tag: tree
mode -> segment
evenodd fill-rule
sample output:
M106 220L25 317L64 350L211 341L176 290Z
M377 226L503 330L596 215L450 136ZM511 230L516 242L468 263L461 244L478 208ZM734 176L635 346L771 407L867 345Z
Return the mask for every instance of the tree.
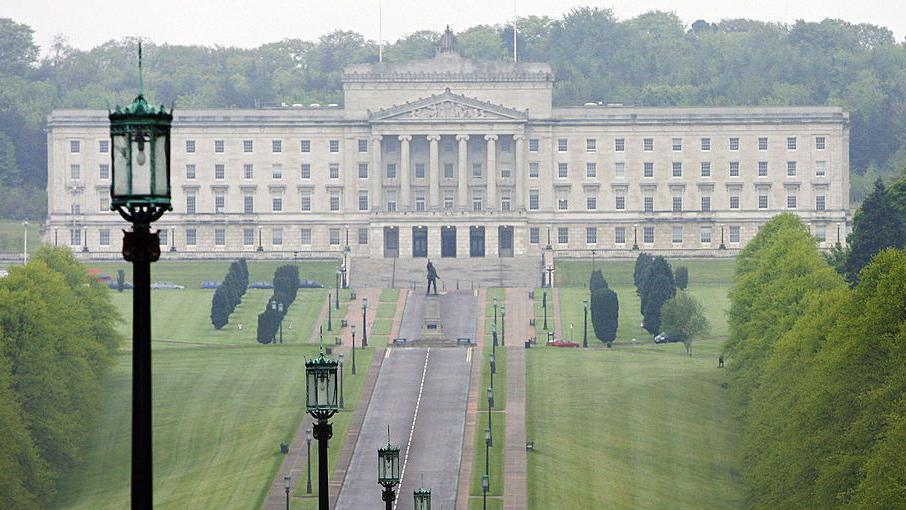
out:
M633 277L633 281L637 291L637 295L641 293L640 289L641 289L646 269L653 259L650 255L642 251L637 257L634 267Z
M121 269L117 269L116 275L117 291L119 292L123 292L125 285L125 270Z
M592 324L595 336L601 341L610 346L615 339L618 325L619 305L617 294L612 290L606 287L602 287L592 291L590 306Z
M678 266L675 270L674 274L675 278L676 285L678 289L685 290L688 285L688 268L685 266Z
M222 285L216 289L213 295L211 311L211 321L216 330L220 330L228 323L231 310L230 309L230 304L228 301L226 287Z
M33 40L33 30L27 25L18 23L8 18L0 18L0 57L0 75L23 75L30 69L37 60L40 50Z
M608 288L608 284L604 278L600 269L596 269L590 273L589 287L591 294L600 289Z
M661 309L661 328L667 335L680 337L684 344L687 354L691 355L691 347L693 340L706 334L709 330L709 324L701 304L691 295L686 292L679 292L672 298L664 303Z
M858 274L878 252L889 247L902 248L906 239L903 224L898 212L892 203L880 178L875 184L874 190L865 200L853 217L853 230L847 238L851 250L847 262L847 277L850 282L858 282Z
M664 303L675 296L676 289L672 273L669 266L662 257L656 257L649 269L642 295L643 299L642 311L643 317L643 326L650 334L655 335L661 332L661 309Z

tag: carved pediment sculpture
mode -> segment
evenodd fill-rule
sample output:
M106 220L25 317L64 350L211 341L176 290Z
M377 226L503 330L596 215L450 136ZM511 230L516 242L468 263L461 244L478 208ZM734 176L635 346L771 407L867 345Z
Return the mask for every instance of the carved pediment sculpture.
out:
M479 108L474 107L451 101L443 101L414 109L396 116L396 118L403 119L484 119L501 118L500 116Z

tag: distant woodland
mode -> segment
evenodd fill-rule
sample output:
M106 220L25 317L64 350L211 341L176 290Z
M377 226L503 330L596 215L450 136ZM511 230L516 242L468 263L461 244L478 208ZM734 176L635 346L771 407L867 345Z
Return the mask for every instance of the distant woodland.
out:
M551 62L556 75L555 102L562 105L598 101L631 105L839 105L851 113L852 198L859 202L878 177L893 181L906 165L906 41L897 42L888 28L828 19L820 22L772 23L742 19L685 23L673 13L652 12L621 21L608 9L578 8L558 19L529 16L516 21L519 60ZM0 203L0 217L41 219L45 211L46 156L45 117L54 108L102 108L131 100L136 90L136 39L113 40L86 51L73 48L60 36L42 58L29 26L0 17L0 187L5 197ZM248 107L283 103L342 103L341 75L344 65L377 60L378 44L354 32L336 31L313 41L289 39L247 49L229 47L177 46L144 41L146 60L145 91L154 102L181 107ZM461 54L472 59L512 59L512 26L477 25L457 32ZM417 31L384 48L387 62L432 57L439 32Z

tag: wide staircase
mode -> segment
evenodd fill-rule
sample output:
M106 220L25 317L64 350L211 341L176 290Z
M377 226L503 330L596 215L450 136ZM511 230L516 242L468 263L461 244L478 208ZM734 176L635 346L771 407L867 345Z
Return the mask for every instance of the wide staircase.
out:
M541 271L541 257L515 257L513 258L450 258L432 259L439 274L438 289L450 291L494 287L524 287L533 288L540 285ZM357 288L424 288L426 284L426 258L405 259L384 258L376 259L356 257L351 262L350 286Z

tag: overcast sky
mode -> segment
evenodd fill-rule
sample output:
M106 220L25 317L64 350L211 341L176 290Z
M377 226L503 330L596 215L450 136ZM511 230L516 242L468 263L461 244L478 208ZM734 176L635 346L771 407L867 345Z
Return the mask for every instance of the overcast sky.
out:
M109 40L126 36L144 36L158 43L216 45L250 47L287 38L314 39L336 29L354 30L373 40L378 40L378 0L103 0L0 0L0 15L30 25L35 31L35 39L45 52L56 34L62 34L77 48L87 49ZM512 0L382 0L383 39L391 42L406 34L421 29L441 30L448 22L456 31L478 24L504 23L518 15L547 15L556 19L575 6L592 5L612 8L620 20L651 10L674 11L688 24L698 19L712 21L739 17L791 23L798 19L816 21L827 17L890 27L898 41L903 41L906 34L906 1L902 0L621 0L598 1Z

